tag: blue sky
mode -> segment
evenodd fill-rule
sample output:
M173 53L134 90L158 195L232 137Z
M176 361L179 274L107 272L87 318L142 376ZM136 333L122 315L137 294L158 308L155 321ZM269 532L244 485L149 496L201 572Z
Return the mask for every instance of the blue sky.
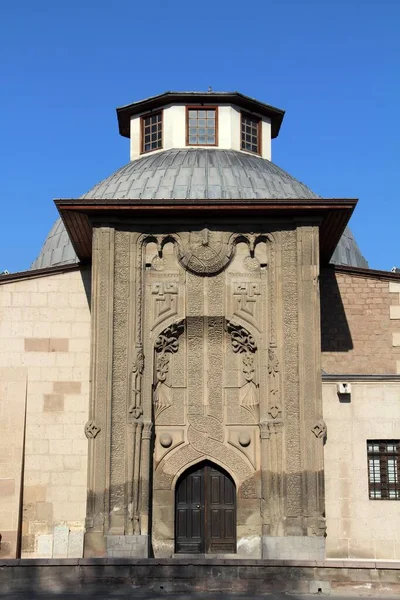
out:
M128 140L118 135L115 107L168 90L237 90L287 111L279 138L273 141L273 161L325 197L360 198L350 226L371 267L389 270L395 265L400 266L399 230L400 88L400 1L394 0L252 0L246 3L229 0L217 0L192 3L181 0L142 2L127 0L2 0L0 24L1 91L0 96L1 209L0 268L12 272L26 269L35 258L57 214L52 199L79 196L129 160Z

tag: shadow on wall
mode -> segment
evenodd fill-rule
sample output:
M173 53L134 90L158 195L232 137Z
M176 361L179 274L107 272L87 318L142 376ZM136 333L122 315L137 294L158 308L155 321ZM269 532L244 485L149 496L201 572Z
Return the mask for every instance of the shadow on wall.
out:
M87 267L83 267L80 269L80 273L88 304L89 310L91 310L91 268L92 267L88 266Z
M336 274L333 268L321 269L320 284L321 324L321 348L322 352L346 352L353 349L353 344L351 334L336 277Z

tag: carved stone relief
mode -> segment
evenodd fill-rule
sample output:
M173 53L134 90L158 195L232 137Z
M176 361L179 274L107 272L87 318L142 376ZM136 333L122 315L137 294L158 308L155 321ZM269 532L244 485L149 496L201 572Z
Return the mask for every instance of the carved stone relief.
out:
M89 420L85 425L84 431L87 438L88 439L94 439L100 433L101 429L99 425L98 426L94 420Z
M159 281L151 283L151 289L153 304L153 328L155 327L164 321L178 314L178 282L172 281Z
M269 402L268 413L274 420L281 416L282 410L280 398L279 381L279 362L274 348L270 347L268 351L268 364L269 386Z
M179 336L182 332L184 328L183 321L178 321L165 329L158 337L155 344L156 362L156 381L154 391L154 397L155 419L164 410L171 406L172 399L171 386L166 383L167 375L169 371L170 355L177 352L179 347Z
M262 326L260 315L261 289L260 282L235 282L233 285L233 291L234 301L233 314L240 317L259 330Z
M254 468L257 468L257 449L256 430L252 427L245 427L229 427L228 442L246 456Z
M229 238L229 234L222 232L218 232L204 228L203 230L190 232L188 238L184 238L179 248L179 256L181 264L187 269L193 273L201 275L212 275L221 271L227 266L231 259L233 251L233 245L228 243Z
M311 430L317 438L325 438L327 434L327 427L325 422L321 419L313 426Z
M168 453L169 453L184 443L184 428L166 427L158 427L156 437L154 453L154 458L157 465Z
M142 347L140 345L136 350L136 355L132 365L131 376L131 399L129 407L129 416L134 419L139 419L143 413L143 409L141 403L141 399L142 377L144 369L144 355Z
M257 348L256 343L252 335L244 328L230 320L227 327L230 334L233 352L242 355L242 367L245 383L241 386L239 394L240 400L240 405L251 413L257 423L259 419L259 400L258 385L254 382L255 372L255 355Z

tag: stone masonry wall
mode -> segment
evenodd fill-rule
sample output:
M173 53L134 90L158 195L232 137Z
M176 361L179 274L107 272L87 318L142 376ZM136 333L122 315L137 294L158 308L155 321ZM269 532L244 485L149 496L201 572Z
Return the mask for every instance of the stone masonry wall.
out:
M90 271L71 270L61 273L6 282L0 286L0 408L2 415L0 474L0 532L10 540L3 548L2 556L15 557L19 524L20 483L22 465L23 491L22 557L82 557L84 522L86 514L87 443L83 428L88 416L90 332ZM21 463L24 422L26 400L26 415L25 460Z
M399 500L369 500L368 479L367 440L381 440L400 439L400 382L356 382L352 381L352 394L345 401L338 398L336 382L323 383L323 405L324 417L327 427L327 438L325 446L325 489L327 536L326 543L327 558L349 558L395 560L400 560L400 542L398 533L400 528Z
M369 275L352 273L331 269L324 269L321 274L321 323L322 345L322 368L326 373L343 374L393 374L400 373L400 281L394 274L393 280L373 274Z

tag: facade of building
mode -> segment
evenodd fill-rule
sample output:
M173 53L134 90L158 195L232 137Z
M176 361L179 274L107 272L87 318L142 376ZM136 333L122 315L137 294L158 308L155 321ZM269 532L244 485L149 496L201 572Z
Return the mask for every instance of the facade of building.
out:
M347 225L357 201L350 199L323 199L271 161L271 142L278 134L285 112L238 93L170 92L117 109L120 134L130 138L130 162L78 199L55 201L60 215L30 271L0 276L0 412L3 426L0 447L0 556L52 557L225 555L241 558L400 558L400 543L395 539L398 526L400 427L400 274L369 269Z

